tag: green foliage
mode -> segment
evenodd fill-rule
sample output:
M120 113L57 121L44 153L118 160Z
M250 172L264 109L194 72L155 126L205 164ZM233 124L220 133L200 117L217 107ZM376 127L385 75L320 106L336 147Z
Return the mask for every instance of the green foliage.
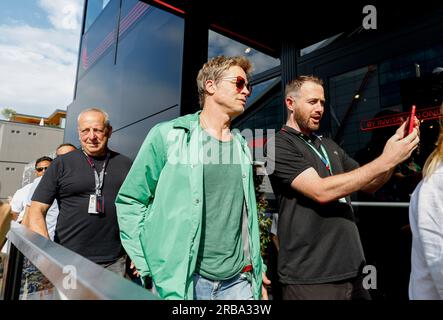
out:
M260 238L261 252L262 256L265 256L268 245L270 243L271 239L270 230L272 223L272 219L270 214L266 213L267 204L268 204L264 197L262 197L258 200L257 204L258 216L259 220Z
M260 185L262 184L264 176L260 175L257 175L256 170L254 170L254 180L256 199L257 205L257 209L259 224L260 238L261 254L263 257L266 256L266 250L268 245L271 241L270 229L272 224L272 215L266 212L268 206L268 202L265 198L264 193L260 191Z
M5 119L10 120L12 119L10 118L13 118L16 113L17 112L13 109L9 108L3 108L1 112L1 114Z

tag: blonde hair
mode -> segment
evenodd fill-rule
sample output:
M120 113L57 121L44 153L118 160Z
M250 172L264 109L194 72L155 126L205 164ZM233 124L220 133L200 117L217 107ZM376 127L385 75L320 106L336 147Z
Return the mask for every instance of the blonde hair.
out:
M312 75L306 76L307 75L303 75L297 77L288 83L285 88L285 97L292 94L296 95L298 94L300 89L304 83L309 82L310 82L323 86L323 80L317 77Z
M436 169L438 165L442 160L443 162L443 122L441 119L440 121L440 130L439 137L437 142L437 146L427 159L424 166L422 173L424 177L429 177ZM443 104L441 107L441 111L443 112Z
M238 66L242 68L245 72L247 77L252 70L252 64L246 57L242 56L228 57L222 56L218 56L213 58L206 62L200 70L196 79L199 97L199 103L201 108L203 108L205 101L206 92L205 87L206 81L211 80L217 81L222 78L223 73L230 68L234 66Z

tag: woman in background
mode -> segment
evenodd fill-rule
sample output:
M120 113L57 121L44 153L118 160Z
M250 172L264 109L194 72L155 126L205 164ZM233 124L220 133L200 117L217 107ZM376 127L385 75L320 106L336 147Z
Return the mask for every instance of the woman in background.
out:
M423 173L423 179L416 188L411 198L409 213L410 225L413 236L411 258L411 272L409 286L409 299L425 299L430 300L443 299L443 128L440 124L440 132L436 148L428 158L424 166Z

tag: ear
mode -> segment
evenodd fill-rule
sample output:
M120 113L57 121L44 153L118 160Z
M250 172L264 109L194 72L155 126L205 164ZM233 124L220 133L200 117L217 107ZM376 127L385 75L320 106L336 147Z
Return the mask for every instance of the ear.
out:
M207 80L205 83L205 89L206 91L209 95L213 95L217 89L216 84L214 80Z
M287 109L291 112L293 112L296 106L296 103L294 98L290 96L289 96L285 98L285 103L287 107Z
M108 130L107 135L108 139L111 137L113 128L111 127L113 126L108 126L107 132Z

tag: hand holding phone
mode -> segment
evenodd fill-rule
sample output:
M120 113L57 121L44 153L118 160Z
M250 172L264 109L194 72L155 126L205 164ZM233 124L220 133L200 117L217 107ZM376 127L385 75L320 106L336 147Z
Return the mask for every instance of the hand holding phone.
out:
M409 119L409 124L408 135L412 133L414 127L415 119L416 107L414 104L411 109L411 113Z

